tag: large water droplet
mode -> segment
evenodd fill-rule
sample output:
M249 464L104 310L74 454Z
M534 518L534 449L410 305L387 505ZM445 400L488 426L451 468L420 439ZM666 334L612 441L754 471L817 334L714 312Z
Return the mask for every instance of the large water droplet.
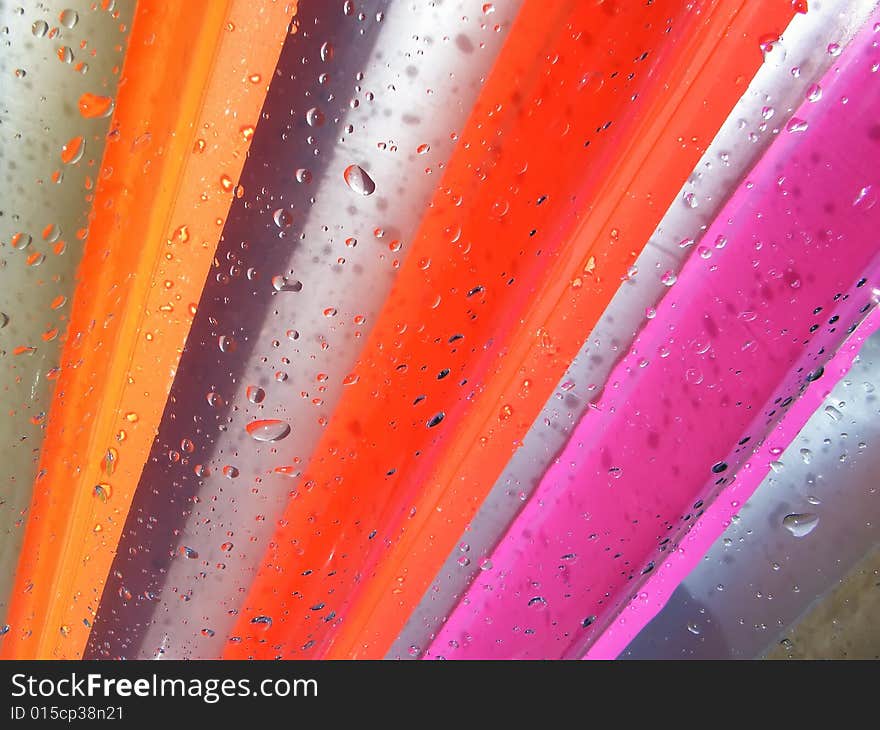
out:
M63 163L68 165L77 163L83 156L85 148L85 142L84 137L80 136L70 139L62 148L61 155L61 159Z
M65 27L69 29L74 28L78 21L79 17L77 12L72 9L66 9L60 13L59 22Z
M32 240L32 236L29 234L20 232L13 235L11 239L11 245L14 250L23 250L31 244Z
M273 220L278 228L289 228L293 222L293 218L291 213L285 209L279 208L273 214Z
M80 113L84 118L96 118L107 117L113 112L114 106L114 102L112 98L108 96L102 96L90 93L85 93L80 96L78 104Z
M790 133L802 133L808 129L808 122L798 117L792 117L786 125L786 130Z
M246 429L250 436L257 441L264 442L274 442L279 441L288 436L291 430L290 425L284 421L273 419L255 421L247 425Z
M316 107L311 107L306 113L306 120L309 126L314 127L318 127L324 125L325 117L322 111Z
M831 405L827 405L824 410L824 411L833 422L838 422L842 419L843 415L835 406Z
M354 164L347 167L344 172L344 178L349 187L356 193L366 196L370 195L375 191L376 187L375 183L372 179L360 166Z
M811 513L793 513L784 517L782 523L785 528L793 535L799 538L804 537L812 532L819 523L819 519L818 515Z
M246 396L251 403L258 404L262 402L265 399L266 393L264 389L258 386L248 386L246 392Z
M284 291L297 292L302 290L303 286L300 281L293 279L289 279L285 276L277 275L272 278L272 285L276 292L280 292Z
M787 56L787 52L781 41L778 37L769 36L761 40L760 47L765 64L771 67L781 67L784 63Z

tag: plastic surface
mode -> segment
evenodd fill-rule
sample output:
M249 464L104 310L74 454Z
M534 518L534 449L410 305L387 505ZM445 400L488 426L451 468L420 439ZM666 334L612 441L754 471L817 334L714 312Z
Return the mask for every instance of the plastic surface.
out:
M610 8L590 4L526 2L465 130L431 207L353 375L356 379L336 410L250 591L227 656L382 657L614 291L622 276L761 61L760 39L777 35L794 10L784 1L759 10L749 3L718 2L699 7L677 2ZM561 138L558 156L548 157L546 143Z
M258 81L274 68L295 4L272 3L254 15L251 2L172 3L144 0L137 6L91 219L52 411L7 620L11 628L0 646L0 658L77 658L83 652L131 500L159 421L173 376L233 193L225 187L223 176L236 181L250 140L243 129L255 122L266 90ZM241 53L247 47L249 67L241 66ZM234 104L236 115L224 114Z
M662 555L711 498L728 485L755 446L810 381L819 379L829 358L873 305L870 281L876 281L880 257L871 232L880 220L871 185L878 152L872 120L879 99L871 37L849 51L842 63L824 78L821 102L806 102L703 238L702 246L718 248L709 259L694 255L628 355L611 376L606 389L491 558L491 568L478 578L432 645L429 656L466 657L578 657L640 587ZM852 135L837 134L842 124L851 124ZM851 210L849 215L829 217L835 210Z

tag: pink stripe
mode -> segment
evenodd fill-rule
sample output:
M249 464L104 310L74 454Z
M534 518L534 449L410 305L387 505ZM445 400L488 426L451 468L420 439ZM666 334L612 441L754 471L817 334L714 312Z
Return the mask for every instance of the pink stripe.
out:
M733 517L753 494L769 472L769 465L789 446L840 380L848 373L864 341L880 328L880 311L875 307L851 338L837 352L826 367L821 387L811 387L795 402L769 436L754 453L738 473L736 480L713 501L674 551L669 551L666 560L653 572L636 597L592 644L584 659L613 659L619 656L640 631L660 612L676 589L730 524Z
M876 236L880 226L878 164L880 160L880 89L872 65L879 57L871 34L865 31L823 81L822 101L803 104L790 124L725 207L701 243L712 257L692 256L628 354L610 376L601 398L583 419L564 450L491 557L492 567L480 574L424 656L455 658L580 658L632 598L647 593L646 576L669 555L679 542L694 552L706 549L722 521L700 529L706 543L681 542L707 502L742 481L744 497L767 456L742 469L808 383L807 376L826 365L830 372L809 389L827 393L832 367L828 362L871 306L871 284L856 285L863 276L876 286L880 265ZM649 609L626 630L596 646L596 656L613 656L652 614ZM684 566L665 574L667 594L687 574Z

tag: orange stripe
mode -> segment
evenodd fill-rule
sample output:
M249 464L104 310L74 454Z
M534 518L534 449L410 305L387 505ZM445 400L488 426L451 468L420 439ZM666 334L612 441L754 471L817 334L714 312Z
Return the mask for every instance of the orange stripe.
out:
M620 280L761 62L759 36L782 28L793 14L789 0L758 4L740 0L717 0L697 3L663 0L648 5L527 0L482 94L388 302L368 342L356 372L357 380L339 407L308 469L298 496L290 504L249 595L227 657L322 656L330 658L377 658L383 656L616 290ZM432 429L425 422L442 411L446 418Z
M150 449L232 197L221 176L236 182L296 4L239 0L186 3L140 0L137 6L107 147L105 152L57 388L9 610L10 631L0 647L1 658L77 658L83 652L141 470Z

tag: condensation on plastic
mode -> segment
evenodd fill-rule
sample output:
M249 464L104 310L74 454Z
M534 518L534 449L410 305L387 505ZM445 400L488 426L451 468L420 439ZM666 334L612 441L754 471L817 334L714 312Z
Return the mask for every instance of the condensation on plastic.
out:
M466 119L520 4L516 1L495 2L490 13L483 2L403 3L377 0L357 3L350 14L342 3L300 2L296 32L284 46L240 182L243 191L233 204L150 458L145 468L89 646L89 656L208 658L220 655L257 564L308 459L346 385L361 346L380 309L454 144L454 135ZM245 428L255 420L278 420L291 429L280 441L256 441ZM376 188L370 196L348 186L343 173L353 163L366 171Z
M769 29L779 33L792 14L790 3L773 4L761 12L736 0L694 5L672 1L647 6L563 4L526 3L470 121L416 242L358 365L359 382L346 393L305 474L306 488L290 506L254 582L227 656L382 657L440 565L576 352L582 336L593 325L668 204L760 64L760 39ZM547 140L561 140L555 155L545 155Z
M478 577L427 653L435 657L579 657L652 573L656 562L700 516L705 503L730 484L750 452L809 383L821 376L823 365L874 304L871 291L880 263L872 232L880 221L875 185L878 131L873 121L879 96L872 36L857 45L822 79L822 99L805 102L708 231L704 240L719 249L709 258L693 256L630 352L611 374L602 398L593 405L527 505L491 556L491 567Z
M877 395L880 384L880 333L875 333L861 347L855 362L816 409L795 439L788 446L771 436L765 458L774 465L757 490L746 502L731 493L721 506L733 514L721 516L726 528L706 552L695 550L693 570L673 592L668 602L627 647L620 658L648 659L679 658L753 658L764 654L814 601L834 587L862 557L876 547L880 505L875 478L880 469L880 402ZM816 516L819 521L809 534L798 538L782 525L789 514ZM875 310L873 326L880 324L880 314Z
M713 542L737 517L737 509L753 495L766 476L784 468L779 458L785 446L791 444L823 401L851 367L866 339L874 333L880 323L880 313L875 306L866 319L823 368L821 387L809 388L789 407L771 432L753 451L738 473L735 481L707 507L697 523L690 529L673 550L666 551L666 559L662 560L615 620L590 647L584 658L591 659L611 659L617 657L625 647L661 609L675 588L684 580L710 548ZM795 513L812 524L813 513Z
M6 614L7 598L27 519L29 501L60 360L60 345L65 339L76 268L82 253L84 231L101 160L135 0L96 4L90 0L52 0L40 3L19 3L5 0L0 3L0 25L3 29L0 53L0 179L4 188L0 209L0 440L4 449L0 467L0 627Z
M486 499L389 652L388 658L416 659L431 640L469 584L482 571L480 567L540 481L542 476L566 441L590 402L596 401L607 376L667 287L661 281L665 271L677 272L688 255L702 244L702 236L737 184L766 149L835 58L831 53L816 52L833 44L844 48L876 3L872 0L855 5L849 0L830 0L811 4L808 14L798 14L784 33L774 55L765 62L681 190L593 331ZM699 203L696 209L680 204L691 193Z
M163 0L140 0L137 4L114 112L91 213L56 393L51 408L8 613L9 628L0 644L0 658L78 658L82 656L141 471L153 441L198 299L234 194L231 183L237 181L266 89L261 79L271 77L297 5L293 1L256 3L252 0L220 0L208 3L170 3Z

